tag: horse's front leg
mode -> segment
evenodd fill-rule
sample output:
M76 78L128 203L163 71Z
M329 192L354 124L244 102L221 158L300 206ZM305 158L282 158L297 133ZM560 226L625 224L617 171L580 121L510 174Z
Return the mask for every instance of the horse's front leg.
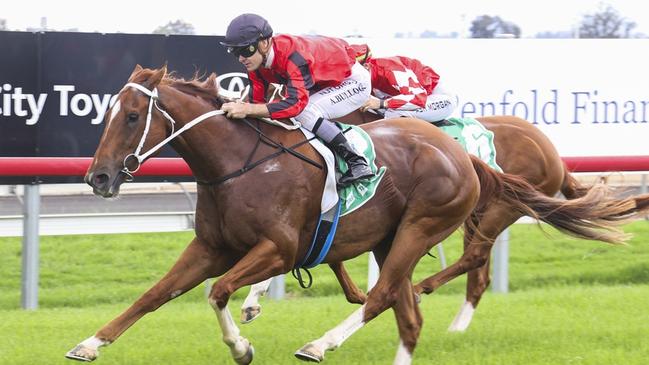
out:
M119 336L144 315L155 310L168 301L175 298L191 289L208 278L220 275L230 267L233 260L228 256L209 249L196 238L188 246L168 273L123 313L103 327L94 335L83 341L65 355L69 359L85 361L93 361L99 354L99 347L108 345L115 341Z
M272 280L272 277L261 282L252 285L250 291L248 295L244 301L241 308L241 317L240 321L244 324L248 323L256 319L261 313L261 306L259 302L260 297L264 295L268 290Z
M248 340L240 335L240 331L235 322L227 306L228 301L233 292L244 286L260 282L289 270L284 262L293 262L293 260L285 260L277 246L272 240L262 240L256 245L222 277L213 285L209 298L209 302L216 314L222 331L224 343L229 347L234 360L239 364L251 364L254 353L254 349Z
M261 315L261 306L259 302L260 297L264 295L268 291L272 278L260 282L252 285L249 293L242 304L240 322L244 324L251 322ZM342 262L337 263L330 263L329 266L334 273L345 295L348 302L355 304L363 304L368 296L355 284L347 272Z

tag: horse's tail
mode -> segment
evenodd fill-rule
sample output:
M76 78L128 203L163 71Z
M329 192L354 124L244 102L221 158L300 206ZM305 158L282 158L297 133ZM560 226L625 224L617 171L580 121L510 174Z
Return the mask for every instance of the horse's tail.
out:
M579 198L585 196L592 187L583 185L576 179L572 176L567 167L565 163L563 165L564 174L564 178L560 190L566 199L574 199Z
M585 190L583 195L570 200L566 200L549 197L538 191L521 177L513 175L496 172L478 158L471 156L472 162L481 184L481 192L478 204L467 222L467 226L471 227L473 222L477 223L489 200L496 198L504 202L521 214L526 215L547 223L564 232L577 237L613 243L623 243L631 237L617 228L649 209L649 196L622 198L617 198L611 195L609 187L605 184L599 183Z
M638 210L642 212L644 212L649 211L649 194L645 194L633 197L634 200Z
M567 200L579 198L587 194L589 190L594 186L590 185L584 185L572 176L564 162L564 179L560 191ZM637 212L640 213L645 212L649 210L649 194L645 194L641 195L638 195L634 197ZM605 183L607 179L602 179L601 182Z

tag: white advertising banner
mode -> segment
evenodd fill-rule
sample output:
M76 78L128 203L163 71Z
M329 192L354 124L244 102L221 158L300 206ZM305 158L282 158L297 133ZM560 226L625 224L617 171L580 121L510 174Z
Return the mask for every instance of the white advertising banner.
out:
M580 39L561 40L539 39L347 39L351 43L369 43L375 57L399 55L415 58L430 66L447 81L445 85L457 91L460 101L455 117L475 117L485 115L516 115L533 123L551 139L562 156L649 156L649 39L604 40Z

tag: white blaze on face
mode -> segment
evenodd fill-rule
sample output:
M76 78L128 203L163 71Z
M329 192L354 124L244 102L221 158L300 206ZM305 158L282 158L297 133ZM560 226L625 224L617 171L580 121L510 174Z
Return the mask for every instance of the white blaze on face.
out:
M107 130L110 127L111 123L116 116L120 111L121 109L121 105L120 100L117 100L111 110L110 118L106 127Z

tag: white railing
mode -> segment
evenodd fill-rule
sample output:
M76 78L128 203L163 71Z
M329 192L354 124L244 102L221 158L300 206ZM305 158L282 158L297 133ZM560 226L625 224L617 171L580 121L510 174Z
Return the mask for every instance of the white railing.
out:
M40 214L39 235L111 234L116 233L161 232L173 232L193 229L193 211L181 211L177 212L142 212L120 213L96 213L74 214ZM11 215L7 216L0 216L0 237L15 237L23 235L23 215Z
M40 185L25 185L24 189L23 202L23 215L0 216L0 236L23 236L23 257L22 306L26 309L37 309L39 245L39 235L92 234L181 231L193 229L194 219L194 211L158 212L98 213L68 214L40 214ZM509 232L506 230L501 234L496 242L493 253L492 291L505 293L508 291L508 262ZM377 264L370 254L368 274L368 290L375 284L379 274ZM283 276L276 279L270 290L269 297L280 300L284 295ZM647 193L647 183L646 174L639 176L641 193ZM447 265L441 243L438 252L443 268ZM531 219L524 217L519 222L530 223ZM183 190L191 201L187 191ZM636 172L630 176L638 176Z

